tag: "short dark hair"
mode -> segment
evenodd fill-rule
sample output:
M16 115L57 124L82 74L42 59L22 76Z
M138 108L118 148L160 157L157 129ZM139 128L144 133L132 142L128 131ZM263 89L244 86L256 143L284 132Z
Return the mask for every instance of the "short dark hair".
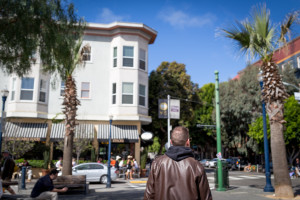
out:
M172 143L175 146L185 146L185 144L189 137L189 130L186 128L182 126L177 126L179 127L175 127L172 131L171 137Z
M50 175L55 175L59 173L57 169L52 169L49 174Z

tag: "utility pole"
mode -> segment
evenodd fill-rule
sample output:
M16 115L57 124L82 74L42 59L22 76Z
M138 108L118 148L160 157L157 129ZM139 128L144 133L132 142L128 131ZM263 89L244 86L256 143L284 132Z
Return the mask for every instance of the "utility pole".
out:
M217 71L215 71L215 90L216 108L216 122L217 140L217 154L219 154L219 152L222 156L221 145L221 134L220 117L220 113L219 94L219 72ZM221 159L218 158L217 164L218 168L217 172L218 174L218 188L215 189L218 191L226 191L225 187L224 189L223 174L223 168L222 164Z
M168 136L168 148L170 148L170 95L167 96L168 110L167 108L168 116L168 122L167 124L168 128L167 126Z

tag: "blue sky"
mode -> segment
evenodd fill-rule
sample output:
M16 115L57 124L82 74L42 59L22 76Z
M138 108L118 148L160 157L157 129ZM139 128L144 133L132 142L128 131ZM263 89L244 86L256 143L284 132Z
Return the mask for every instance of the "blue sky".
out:
M78 15L84 17L87 22L102 23L109 23L115 21L132 22L143 23L159 32L158 33L155 43L149 46L149 73L154 70L164 61L182 63L186 65L187 72L194 83L198 83L200 87L207 83L215 81L214 71L218 70L220 74L220 81L226 81L234 76L246 66L248 60L245 56L241 56L235 47L233 42L225 38L218 36L218 29L229 27L236 20L242 20L248 17L252 7L261 3L265 3L271 12L271 19L273 23L278 24L284 19L287 13L300 9L300 0L269 0L265 1L251 0L70 0L75 6L78 12ZM293 37L300 36L300 25L296 25Z

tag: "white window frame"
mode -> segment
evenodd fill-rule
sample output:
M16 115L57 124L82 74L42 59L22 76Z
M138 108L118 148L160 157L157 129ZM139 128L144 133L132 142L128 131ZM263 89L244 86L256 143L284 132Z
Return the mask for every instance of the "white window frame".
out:
M145 50L141 48L139 50L139 69L146 71L147 68L146 63L146 58L147 54L146 56L146 50ZM141 51L144 51L145 56L144 60L142 57L141 59ZM145 69L141 68L140 62L141 63L142 60L144 63L144 68Z
M39 102L46 103L47 101L47 81L46 81L42 79L40 79L39 86L40 87L39 92ZM40 96L41 98L41 93L45 93L45 101L41 101ZM42 84L43 86L42 82L44 82L44 84L45 88L42 88Z
M9 100L14 101L16 100L16 85L17 79L15 76L13 79L12 77L12 81L11 94L11 99Z
M60 97L64 97L65 89L65 81L61 81L60 88Z
M21 80L21 84L20 97L20 101L33 101L34 99L34 77L23 77ZM22 88L23 79L33 79L33 88L32 89ZM22 94L21 96L22 92L23 91L32 91L32 99L22 99Z
M138 94L139 98L139 106L143 106L146 107L146 85L140 84L139 85L139 96ZM144 94L141 94L140 91L141 87L144 87ZM140 98L144 98L144 105L142 104L141 103Z
M117 53L118 49L119 48L115 47L113 49L113 68L116 68L118 65L117 59L118 51ZM116 56L115 54L116 52Z
M122 66L125 67L133 68L134 66L134 46L125 46L127 45L123 46L123 55L122 64L123 62ZM130 56L124 56L124 51L125 47L129 47L132 48L133 53L132 57ZM124 59L132 59L132 66L125 66L124 63Z
M115 105L117 101L117 84L116 83L112 83L112 104Z
M132 105L134 102L134 83L132 82L123 82L122 85L122 104L125 105ZM132 93L125 93L124 90L124 84L131 84L132 86ZM132 97L132 103L124 103L124 95L128 96L131 95Z
M92 51L91 46L87 44L88 45L85 45L82 49L82 60L85 62L92 62ZM89 57L89 60L85 60L84 57L85 56ZM84 50L86 49L90 51L89 52L85 52Z
M82 82L81 83L81 90L80 95L81 99L90 99L91 97L91 83L86 81ZM83 97L82 94L83 91L88 91L88 97ZM84 83L88 83L88 87L89 85L88 89L83 89L83 85Z
M300 56L298 56L297 59L297 67L300 68Z

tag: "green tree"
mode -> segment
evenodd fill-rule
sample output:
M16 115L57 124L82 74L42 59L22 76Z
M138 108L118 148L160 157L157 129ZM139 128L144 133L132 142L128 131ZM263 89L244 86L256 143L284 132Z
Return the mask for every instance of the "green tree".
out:
M52 59L54 55L53 46L56 42L57 38L57 32L62 25L80 24L84 21L78 18L74 12L74 5L60 0L0 0L0 7L0 65L7 73L15 73L22 77L25 74L31 69L31 65L35 60L35 54L38 52L44 64L48 65L53 64Z
M22 157L25 153L33 149L35 142L31 141L12 141L14 140L9 141L5 140L7 141L3 141L3 145L4 149L8 150L12 155L15 158L13 159L18 159Z
M257 79L258 69L252 66L248 66L240 75L240 78L237 80L232 80L220 84L220 100L221 120L222 136L222 140L226 146L233 150L237 150L238 154L248 155L256 145L256 144L249 140L247 133L249 129L249 125L260 115L261 111L260 92L259 83Z
M286 19L282 24L279 31L276 30L277 27L270 22L270 11L263 5L253 9L252 19L247 19L241 22L236 22L236 25L229 29L222 29L225 36L235 41L239 49L244 53L249 53L251 57L259 56L262 62L261 67L263 74L263 80L264 84L263 97L266 103L266 109L269 116L271 131L271 144L275 185L275 193L277 197L294 197L294 196L288 171L285 144L283 136L283 101L288 97L284 87L276 65L273 61L273 53L275 48L277 48L279 43L286 43L288 33L290 33L292 24L297 20L298 16L297 12L288 15Z
M167 119L158 119L158 99L166 99L168 94L174 99L181 98L180 107L180 119L176 120L172 119L171 123L173 127L180 125L184 126L189 127L194 117L193 106L194 106L193 101L199 101L196 93L198 86L193 83L190 79L190 77L186 72L185 65L174 62L171 63L167 62L162 62L160 66L156 70L151 72L149 78L149 114L152 118L152 123L144 128L152 131L159 139L160 146L159 153L161 153L165 143L167 142Z

